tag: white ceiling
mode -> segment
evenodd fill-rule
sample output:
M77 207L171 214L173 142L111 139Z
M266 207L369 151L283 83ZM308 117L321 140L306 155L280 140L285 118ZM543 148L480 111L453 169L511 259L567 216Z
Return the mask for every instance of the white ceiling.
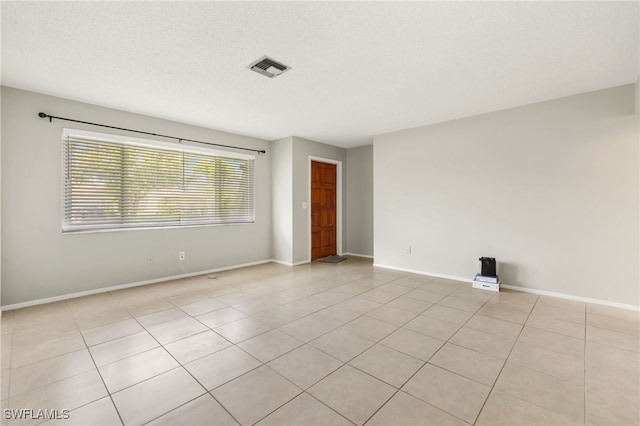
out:
M2 2L2 81L4 85L271 140L294 135L345 147L367 144L377 134L474 115L545 100L635 82L639 72L639 2L405 2ZM290 71L273 80L248 70L245 66L266 54L292 67Z

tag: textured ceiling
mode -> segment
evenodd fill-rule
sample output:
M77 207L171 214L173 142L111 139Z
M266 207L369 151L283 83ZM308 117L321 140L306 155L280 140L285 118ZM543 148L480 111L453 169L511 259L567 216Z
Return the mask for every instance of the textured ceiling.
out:
M639 2L404 2L2 2L2 81L4 85L271 140L294 135L345 147L367 144L376 134L469 116L555 98L635 82L639 72ZM290 71L272 80L248 70L245 66L266 54L292 67Z

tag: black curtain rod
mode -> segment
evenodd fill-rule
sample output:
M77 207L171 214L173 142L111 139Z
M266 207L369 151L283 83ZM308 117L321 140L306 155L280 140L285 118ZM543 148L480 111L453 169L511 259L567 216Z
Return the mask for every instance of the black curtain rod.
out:
M108 128L154 136L177 140L179 143L185 141L214 146L234 149L255 152L259 154L264 153L267 151L248 148L226 145L207 142L165 135L142 131L113 126L78 120L54 116L41 112L37 115L41 118L49 118L50 123L54 119L63 120L73 122Z

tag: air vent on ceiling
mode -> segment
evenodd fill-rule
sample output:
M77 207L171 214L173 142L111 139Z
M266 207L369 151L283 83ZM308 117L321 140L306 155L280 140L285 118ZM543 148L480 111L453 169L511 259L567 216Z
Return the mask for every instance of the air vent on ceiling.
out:
M272 59L266 56L265 56L250 64L248 68L256 72L266 76L270 78L273 78L287 71L291 68Z

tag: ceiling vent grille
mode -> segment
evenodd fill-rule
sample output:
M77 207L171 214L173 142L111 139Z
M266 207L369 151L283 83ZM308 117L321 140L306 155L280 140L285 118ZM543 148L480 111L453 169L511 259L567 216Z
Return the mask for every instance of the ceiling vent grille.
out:
M248 66L248 68L267 77L272 78L282 74L292 68L276 61L266 56L265 56L255 61Z

